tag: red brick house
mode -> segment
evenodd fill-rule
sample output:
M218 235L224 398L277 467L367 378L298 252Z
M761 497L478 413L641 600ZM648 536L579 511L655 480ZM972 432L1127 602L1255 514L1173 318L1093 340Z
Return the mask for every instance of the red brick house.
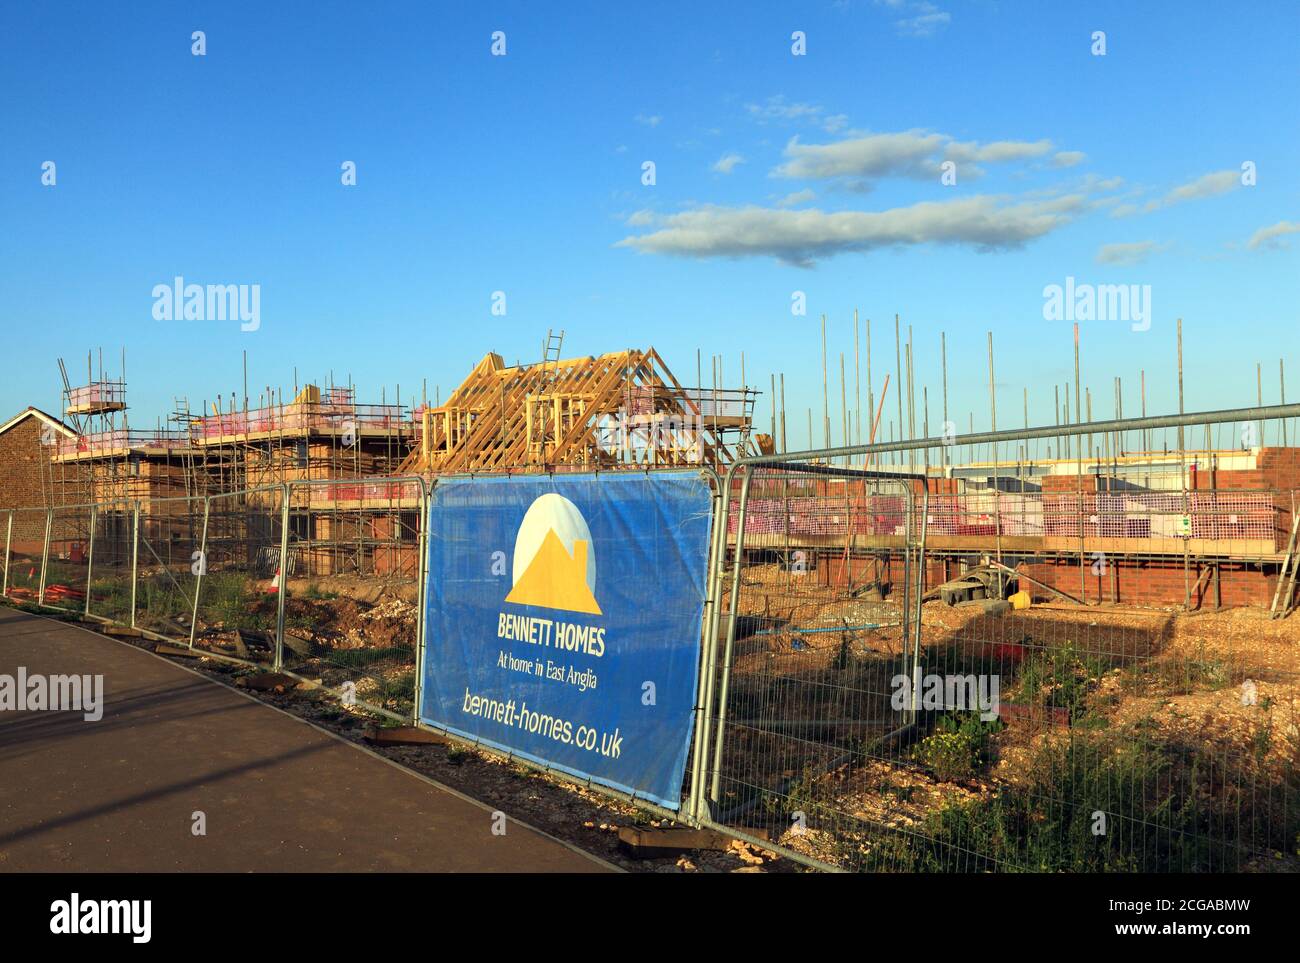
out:
M7 510L13 508L45 508L64 502L70 490L63 475L69 469L51 461L51 448L58 440L75 437L73 429L58 419L34 407L29 407L0 425L0 552L7 522ZM44 518L37 512L15 514L12 546L16 552L29 551L33 541L38 551L44 536Z

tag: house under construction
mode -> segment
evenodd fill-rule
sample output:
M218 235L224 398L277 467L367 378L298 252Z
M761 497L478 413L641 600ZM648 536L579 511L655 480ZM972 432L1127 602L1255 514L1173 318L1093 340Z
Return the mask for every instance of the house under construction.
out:
M53 435L51 452L65 490L52 504L100 503L101 531L124 524L129 505L138 505L142 539L159 544L192 541L198 495L232 513L221 523L251 543L278 544L280 524L288 524L297 569L310 575L359 572L410 575L416 570L422 484L448 474L725 468L741 457L774 453L773 435L784 436L785 412L773 402L771 435L754 432L757 390L682 384L653 347L561 360L559 338L548 338L541 362L507 365L500 354L487 353L445 400L432 405L358 404L352 387L297 387L289 402L274 400L269 388L254 406L219 400L193 416L180 401L168 430L136 431L128 423L124 381L101 377L65 389L64 414L74 433ZM1019 447L1014 461L955 445L917 451L908 464L832 458L825 466L891 472L927 478L927 585L935 585L983 562L1016 569L1035 590L1066 599L1161 604L1270 604L1296 565L1300 456L1279 423L1276 444L1227 449L1206 444L1202 450L1159 443L1147 429L1090 437L1047 444L1046 458ZM827 587L891 582L899 540L897 513L862 483L832 474L754 487L746 516L745 552L801 558ZM276 510L283 483L292 483L289 511L282 521ZM235 508L257 508L258 518L235 519ZM69 555L82 533L67 535ZM1260 423L1251 440L1265 437Z
M204 404L203 414L192 414L187 401L179 400L168 427L142 431L130 426L125 380L100 376L72 386L64 366L64 412L73 433L51 439L50 460L62 470L55 505L99 504L100 545L127 541L131 511L139 511L141 539L158 561L186 558L202 524L203 498L210 495L210 543L219 544L224 531L264 551L278 540L279 525L289 525L294 573L315 575L365 571L409 576L414 573L422 486L393 476L431 477L453 473L723 467L736 457L772 450L770 436L751 433L756 390L682 386L653 348L564 360L558 358L561 336L548 337L543 362L506 366L499 354L487 354L441 405L358 404L353 387L305 385L283 403L267 388L254 405L231 398ZM89 534L55 522L56 554L76 555ZM282 521L275 512L285 483L291 484L289 511Z
M718 468L743 455L772 451L772 437L751 432L756 391L748 388L683 387L653 347L565 360L550 358L535 364L506 366L500 354L487 354L442 405L419 412L419 444L398 471L431 475L478 472L661 468L707 465Z
M1058 458L1014 462L970 460L932 466L879 466L883 474L897 473L901 481L893 485L855 479L854 472L871 466L855 460L838 478L832 465L823 476L803 477L779 471L758 476L747 503L744 544L747 556L795 557L827 587L858 589L895 584L905 536L902 490L919 499L922 476L928 491L925 516L926 585L933 587L985 562L1019 573L1022 587L1041 596L1071 601L1203 606L1284 604L1289 595L1278 587L1295 569L1297 508L1300 501L1300 448L1271 446L1235 451L1134 452L1107 461ZM732 547L738 542L734 517L729 537Z

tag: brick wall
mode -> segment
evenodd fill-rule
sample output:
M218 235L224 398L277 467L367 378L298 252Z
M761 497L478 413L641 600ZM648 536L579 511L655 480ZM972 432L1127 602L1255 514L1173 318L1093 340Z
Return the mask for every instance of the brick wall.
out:
M1104 571L1094 572L1094 562L1090 559L1084 562L1083 591L1088 602L1111 601L1142 606L1182 605L1185 597L1184 567L1180 559L1143 560L1127 559L1108 562ZM1275 574L1250 563L1222 563L1219 574L1219 588L1223 606L1266 605L1271 603L1276 581ZM1079 559L1061 559L1053 561L1022 563L1019 570L1076 598L1081 592ZM1214 606L1215 594L1213 577L1193 558L1189 567L1193 606ZM1051 594L1033 585L1025 585L1035 597L1047 598Z
M50 463L48 449L41 445L41 432L45 423L30 416L0 435L0 513L12 508L29 508L44 509L64 502L66 472L69 484L74 477L64 465ZM13 548L15 552L27 552L40 550L44 537L44 515L34 511L16 513L13 534ZM8 521L0 515L0 553Z
M1083 592L1087 602L1117 602L1138 606L1182 606L1185 595L1184 571L1181 559L1111 560L1102 574L1095 573L1091 557L1084 564ZM894 554L888 562L856 557L845 560L841 555L810 553L809 568L822 585L842 590L850 584L859 586L874 579L878 573L891 584L902 578L901 558ZM1262 571L1260 565L1243 562L1223 562L1217 579L1222 606L1269 606L1276 584L1276 565ZM1078 599L1081 591L1079 559L1064 559L1018 564L1017 569ZM1213 607L1216 601L1214 576L1193 557L1189 570L1193 607ZM926 590L962 574L959 560L930 556L926 560ZM1052 594L1026 581L1022 586L1037 599L1050 600Z

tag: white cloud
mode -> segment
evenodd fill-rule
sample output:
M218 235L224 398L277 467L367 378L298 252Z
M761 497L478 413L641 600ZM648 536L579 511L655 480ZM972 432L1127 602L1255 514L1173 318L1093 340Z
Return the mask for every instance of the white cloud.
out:
M1060 168L1064 168L1076 166L1086 160L1086 154L1081 151L1062 151L1055 154L1053 158L1053 166Z
M1300 223L1283 220L1269 226L1261 228L1254 233L1246 245L1253 251L1262 248L1279 249L1289 247L1289 241L1284 240L1285 236L1296 233L1300 233Z
M816 193L811 189L804 189L785 195L776 202L778 207L792 207L815 199Z
M943 11L936 11L912 17L896 20L895 25L900 35L922 38L931 36L939 29L949 24L951 20L951 15Z
M1149 200L1140 206L1135 203L1127 203L1116 206L1111 212L1112 217L1119 218L1149 213L1168 208L1185 202L1204 199L1228 193L1241 186L1240 173L1235 170L1224 170L1209 173L1171 189L1162 197ZM1132 192L1136 195L1144 193L1146 189L1140 189Z
M979 163L1006 163L1038 157L1050 152L1053 146L1050 140L1029 141L959 142L944 134L917 129L904 132L870 134L825 144L802 144L796 136L788 142L785 151L786 161L775 169L776 176L820 178L878 178L892 175L923 178L938 177L941 160L955 161L964 177L979 176L982 172Z
M976 142L950 142L944 152L945 159L951 160L961 163L984 162L993 163L1003 163L1037 157L1047 153L1052 149L1052 142L1044 139L1035 142L1013 141L1000 141L983 144Z
M804 122L817 124L824 132L832 134L837 133L847 128L849 123L848 114L826 114L823 106L815 104L789 101L782 95L769 97L763 104L752 103L746 104L746 110L751 117L761 124L772 122L795 123Z
M737 165L745 162L741 155L733 153L728 153L723 156L713 165L712 169L716 172L726 175L731 173Z
M884 6L897 13L912 14L893 21L896 30L901 36L928 37L951 22L951 15L927 0L876 0L878 6Z
M626 223L630 226L647 226L654 223L654 212L649 209L643 209L636 211L627 218Z
M1096 263L1100 264L1118 266L1131 266L1145 262L1151 254L1155 253L1162 249L1155 241L1148 240L1139 242L1105 244L1100 247L1095 257Z
M1171 190L1161 202L1166 206L1190 200L1201 199L1226 193L1240 186L1240 172L1235 170L1226 170L1207 174Z
M764 104L747 104L746 109L750 116L761 122L774 121L788 121L814 119L823 113L823 106L805 103L791 103L783 95L777 95L768 98Z
M790 140L785 149L786 162L774 170L778 176L822 178L843 177L880 177L892 174L917 174L944 144L943 135L914 130L910 132L872 135L825 144L800 144L797 137ZM935 165L930 161L926 173Z
M633 248L639 252L700 258L766 256L803 267L840 253L931 243L968 246L981 251L1015 248L1067 224L1087 207L1087 197L1078 194L1042 201L1007 202L1005 198L983 195L943 202L927 202L875 212L827 212L816 209L792 210L751 206L740 208L706 206L668 216L658 221L658 230L621 239L616 246Z
M661 115L652 115L638 114L634 119L639 123L653 128L658 126L662 120Z

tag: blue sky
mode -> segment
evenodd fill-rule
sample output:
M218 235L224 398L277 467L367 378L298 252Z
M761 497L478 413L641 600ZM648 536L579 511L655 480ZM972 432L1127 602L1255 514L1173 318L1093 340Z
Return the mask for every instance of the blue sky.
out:
M1031 423L1053 422L1053 385L1073 380L1070 322L1044 320L1044 286L1066 282L1150 285L1152 326L1143 332L1120 320L1082 324L1084 377L1099 417L1110 415L1115 375L1124 379L1126 414L1136 413L1138 372L1146 369L1150 411L1175 410L1174 318L1184 318L1188 408L1232 407L1254 401L1256 361L1264 362L1266 400L1276 402L1281 355L1300 399L1300 260L1296 44L1300 7L1293 3L1040 3L854 0L803 4L599 3L6 4L0 14L0 310L6 335L0 413L59 405L58 356L67 358L76 380L92 347L113 362L125 347L134 426L148 427L183 394L194 405L240 390L245 349L253 388L350 374L364 400L449 390L487 350L535 361L548 328L564 329L566 357L654 344L683 381L695 381L696 352L723 355L726 377L767 387L771 372L785 372L790 444L806 442L806 407L821 408L820 314L828 315L836 399L839 351L847 352L852 400L853 308L872 321L876 389L893 363L893 314L913 328L918 386L930 386L932 432L938 420L940 330L948 335L950 413L960 427L988 425L986 332L994 332L1001 427L1023 422L1021 388L1030 388ZM153 287L178 275L195 284L260 284L260 329L242 333L236 321L155 321ZM357 185L341 184L342 162L356 162ZM492 32L505 32L506 56L491 56ZM493 291L506 292L506 316L491 314ZM206 33L206 55L191 54L194 30ZM807 315L791 314L793 291L806 295ZM1094 31L1105 31L1106 55L1092 54ZM56 162L55 186L40 183L47 160ZM792 55L793 32L806 36L806 54ZM655 162L655 184L642 184L643 162ZM953 162L956 184L942 183L944 161Z

